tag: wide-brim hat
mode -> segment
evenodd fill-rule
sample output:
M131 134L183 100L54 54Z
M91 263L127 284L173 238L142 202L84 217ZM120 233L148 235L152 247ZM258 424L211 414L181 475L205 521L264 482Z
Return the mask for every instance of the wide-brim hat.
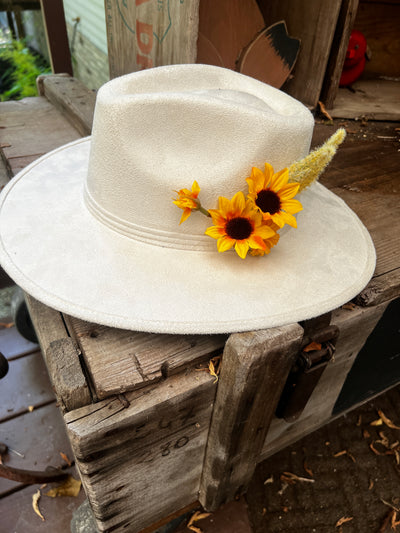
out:
M92 136L61 147L33 162L15 177L2 192L0 208L0 262L9 275L29 294L55 309L88 321L126 329L167 333L222 333L274 327L314 317L338 307L353 298L369 281L375 266L374 247L366 228L342 200L317 182L301 192L302 211L297 214L297 229L284 227L279 242L268 255L242 259L232 250L219 254L215 240L204 234L212 221L196 211L180 226L182 212L173 202L177 191L190 187L195 179L201 189L201 203L209 209L217 209L219 196L230 199L239 191L245 192L252 167L263 169L266 161L277 171L305 157L309 151L314 119L306 107L286 94L256 80L223 68L201 65L176 65L146 70L114 79L100 89L97 96Z

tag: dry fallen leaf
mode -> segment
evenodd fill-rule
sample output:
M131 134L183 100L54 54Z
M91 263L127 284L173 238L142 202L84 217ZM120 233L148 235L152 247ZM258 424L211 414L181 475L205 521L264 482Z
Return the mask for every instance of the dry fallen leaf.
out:
M383 425L383 420L380 418L376 420L371 422L370 425L373 426L379 426Z
M306 473L310 475L310 477L313 477L313 472L312 470L308 465L306 461L304 461L303 466L304 469Z
M281 476L281 480L282 480L289 483L295 483L296 481L313 483L316 481L313 479L302 477L290 472L284 472Z
M67 476L69 477L61 484L45 493L46 496L53 497L64 496L77 497L80 491L81 485L81 481L76 479L71 476Z
M320 101L318 103L320 107L321 112L328 120L333 121L332 117L330 115L326 109L324 104Z
M31 406L28 406L28 411L31 412L34 410L34 406L33 405L29 405Z
M45 519L41 512L40 511L38 503L41 496L40 490L38 490L32 497L32 506L35 512L42 520L43 521L45 521Z
M0 328L3 328L8 329L14 326L14 322L10 322L4 323L5 322L0 322Z
M206 518L212 513L201 513L200 511L196 511L192 516L187 525L187 528L194 532L195 533L202 533L202 530L198 527L194 526L193 523Z
M374 486L374 481L371 479L370 478L368 490L372 490L372 489Z
M313 342L304 347L302 351L308 353L306 352L315 351L321 350L322 347L321 343Z
M381 410L378 410L378 413L383 422L390 428L393 429L400 429L400 427L395 425Z
M62 459L66 462L69 467L71 467L72 464L70 460L66 454L62 452L59 452Z
M348 303L347 303L341 306L343 310L344 309L349 310L353 310L357 307L356 304L355 304L351 302Z
M335 527L339 527L345 523L352 521L354 517L343 517L339 519L336 524Z
M216 372L214 364L212 360L210 360L209 363L208 369L211 376L215 377L214 383L218 382L218 376Z
M273 483L274 479L273 475L272 475L264 481L264 485L270 484Z

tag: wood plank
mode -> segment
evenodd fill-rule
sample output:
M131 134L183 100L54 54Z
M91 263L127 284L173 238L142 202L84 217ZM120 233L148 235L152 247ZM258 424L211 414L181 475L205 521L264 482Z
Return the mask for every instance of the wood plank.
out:
M26 488L0 500L1 526L4 532L21 533L36 532L45 533L70 532L70 525L73 513L86 498L83 489L77 498L72 497L50 498L43 493L57 485L51 484L41 491L42 495L39 502L39 507L45 519L43 522L38 515L36 515L32 508L32 497L39 488L36 484Z
M223 357L216 400L213 413L203 470L199 499L205 509L212 511L216 509L225 501L232 500L239 490L245 490L252 476L273 415L289 371L298 352L303 336L303 330L297 323L283 327L231 335L226 344Z
M333 312L331 323L338 326L340 330L334 359L326 368L306 407L301 415L295 422L290 424L281 419L274 417L260 455L258 461L261 461L322 426L332 420L331 413L339 393L355 359L369 335L377 324L388 304L386 303L370 308L357 307L351 310L341 308Z
M90 135L92 126L96 95L94 91L89 90L81 81L75 78L63 76L41 76L39 83L41 87L41 92L55 108L60 111L75 129L83 136Z
M394 270L373 278L367 286L355 299L355 303L363 307L377 305L383 302L387 302L391 300L399 297L400 277L400 267Z
M39 350L39 346L36 344L29 341L20 335L15 326L10 328L4 329L0 329L0 350L3 355L10 361L13 359L26 355L30 354Z
M87 381L83 372L80 362L79 352L71 338L63 338L51 342L46 357L47 366L57 397L59 405L63 411L68 411L79 408L92 402L92 398Z
M345 59L351 32L353 28L355 19L357 14L357 9L359 4L359 0L343 0L341 5L336 28L333 39L331 51L325 75L320 99L325 105L326 109L332 109L337 93Z
M122 393L148 384L153 381L158 381L184 369L209 359L215 355L221 353L226 339L226 335L166 335L137 332L107 327L65 316L70 332L74 337L83 355L88 370L91 376L97 398L102 399L114 394Z
M33 155L37 157L64 144L80 137L78 133L52 104L42 97L31 97L16 101L2 102L0 120L0 140L3 145L2 149L7 159L19 157L25 157Z
M167 515L186 506L197 499L210 418L216 389L213 378L205 372L192 371L168 378L155 386L149 386L144 390L126 393L124 402L115 397L65 414L67 430L88 497L97 520L99 530L120 532L128 530L132 533L137 532Z
M182 2L173 2L169 0L154 1L144 0L129 2L105 0L107 34L108 44L108 53L111 78L146 68L170 64L189 63L194 63L196 58L196 45L198 29L198 18L199 0L194 0Z
M61 339L69 338L67 330L61 314L30 296L29 294L25 293L25 299L32 322L41 348L43 355L46 359L48 355L48 349L51 343L52 342Z
M63 4L63 0L40 0L41 8L45 29L46 38L50 59L51 66L53 73L67 73L73 76L73 71L66 24Z
M377 78L381 76L396 78L400 77L400 65L399 61L400 49L400 2L387 2L383 3L378 1L368 2L361 0L359 6L356 19L355 18L354 28L360 31L365 35L370 52L370 58L366 63L363 76Z
M7 454L2 455L2 461L7 466L28 470L44 470L48 467L62 468L66 466L66 462L62 459L60 452L64 453L72 462L73 458L71 447L66 432L62 416L55 402L7 421L0 424L0 441L10 448ZM0 477L0 498L19 487L19 483Z
M329 112L333 118L341 118L356 119L363 118L371 120L394 121L400 121L400 82L395 80L374 79L372 80L360 79L352 84L352 90L345 88L339 88L333 107Z
M267 0L259 0L260 8L267 26L281 20L286 22L289 34L301 40L300 51L297 61L292 73L292 78L284 85L282 89L308 106L315 108L318 102L328 61L341 4L341 0L333 0L329 2L322 2L318 0L308 0L304 1L292 0L281 0L277 2L271 2Z
M55 397L52 388L45 365L42 358L41 353L38 351L33 354L14 360L10 361L8 374L2 379L1 383L2 401L0 405L0 421L4 421L17 416L28 411L29 406L34 407L44 405L55 401Z
M199 22L197 48L197 63L210 64L236 70L236 63L241 52L256 36L258 32L265 28L265 22L258 6L256 0L220 0L216 2L212 0L201 0L199 10Z

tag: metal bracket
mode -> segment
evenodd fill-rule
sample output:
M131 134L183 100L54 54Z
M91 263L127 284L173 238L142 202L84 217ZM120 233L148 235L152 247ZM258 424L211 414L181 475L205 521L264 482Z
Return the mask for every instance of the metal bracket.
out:
M335 346L339 333L339 328L333 325L329 325L330 319L330 315L324 315L322 327L314 330L315 322L307 321L301 324L305 329L300 351L294 365L291 370L281 396L276 412L276 417L285 419L288 422L293 422L299 418L304 409L327 365L333 358L335 351Z

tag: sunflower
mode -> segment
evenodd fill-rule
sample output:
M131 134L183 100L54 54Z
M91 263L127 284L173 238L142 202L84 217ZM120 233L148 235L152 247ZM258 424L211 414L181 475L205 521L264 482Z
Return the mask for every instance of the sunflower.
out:
M246 179L249 187L249 193L248 197L254 202L262 214L264 220L271 220L281 228L286 223L293 227L297 227L297 223L293 214L297 213L303 209L301 203L293 198L297 193L300 185L297 183L288 183L289 176L288 169L284 169L274 174L273 166L265 162L265 173L255 167L252 168L252 172L250 177Z
M273 238L276 232L269 226L263 222L262 213L256 210L252 200L246 199L242 192L237 192L231 200L224 197L219 197L219 209L210 209L209 212L215 225L208 228L205 233L211 237L217 239L217 246L219 253L231 249L234 245L236 253L243 259L245 258L249 249L265 251L267 248L266 240Z
M249 251L252 256L263 256L270 253L272 247L276 245L280 238L280 234L276 233L271 237L263 240L266 246L265 250L257 249L253 249ZM263 223L268 226L275 232L276 232L280 229L279 226L272 222L272 220L268 220Z
M184 211L179 224L185 221L190 215L193 210L198 210L200 205L199 201L197 200L200 190L198 183L194 180L191 190L185 188L178 191L174 191L179 195L177 199L172 202Z

